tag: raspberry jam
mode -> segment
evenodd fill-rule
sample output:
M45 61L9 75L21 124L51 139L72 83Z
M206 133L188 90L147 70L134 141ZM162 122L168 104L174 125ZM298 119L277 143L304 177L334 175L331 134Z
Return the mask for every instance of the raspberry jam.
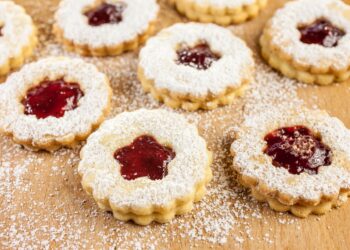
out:
M141 177L147 177L153 180L160 180L164 178L168 173L167 167L170 161L175 158L176 154L171 148L164 146L158 143L156 139L151 136L145 135L137 138L129 145L119 149L114 153L114 158L120 163L121 167L121 174L125 180L134 180Z
M264 153L272 157L273 166L286 168L291 174L298 174L305 172L312 175L317 174L320 166L329 166L332 161L332 153L330 148L322 142L320 137L313 134L307 127L301 126L295 126L293 127L286 127L278 129L266 135L264 139L267 143L267 147L265 148Z
M318 19L313 23L309 25L299 27L299 30L301 34L301 38L300 39L303 43L310 44L317 44L321 45L325 47L333 47L337 46L339 40L345 35L344 31L334 26L332 23L325 19Z
M209 46L206 42L203 42L193 47L184 47L180 48L177 52L178 57L176 62L179 64L184 64L182 65L190 66L199 70L205 70L209 68L212 64L215 61L219 60L220 56L212 52Z
M60 80L50 81L47 80L40 83L39 85L28 90L26 96L22 101L22 103L24 106L24 113L27 115L35 115L39 119L46 118L52 116L58 118L64 116L65 112L77 108L79 100L84 94L77 83L67 83L62 79L58 79Z
M100 5L84 13L86 17L87 15L89 25L94 26L99 26L101 25L111 23L109 24L114 24L118 23L122 21L122 15L124 10L126 6L126 4L121 2L118 2L114 4L103 3Z

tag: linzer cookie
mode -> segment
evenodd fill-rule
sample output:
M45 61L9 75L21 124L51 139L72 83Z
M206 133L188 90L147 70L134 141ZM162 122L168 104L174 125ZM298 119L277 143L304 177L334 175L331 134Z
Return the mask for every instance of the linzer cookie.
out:
M350 7L340 0L318 0L317 3L312 0L298 0L286 4L284 8L278 10L274 16L267 24L260 39L260 43L262 48L262 55L269 64L287 77L294 78L304 83L326 85L336 82L341 82L350 78L350 21L349 17Z
M94 66L78 59L71 59L60 57L54 57L41 60L24 66L20 71L9 76L1 90L0 111L0 130L13 137L16 142L35 150L42 149L52 151L64 146L73 147L78 141L83 140L103 121L109 110L111 95L111 91L107 77Z
M257 16L262 9L266 6L268 0L168 0L171 4L175 4L177 10L191 20L196 21L208 23L216 23L220 25L225 25L236 24L244 22Z
M105 1L85 0L62 0L55 15L55 20L54 31L57 37L65 46L68 50L89 56L100 56L117 55L129 50L133 50L137 48L141 42L142 44L154 30L154 24L158 14L159 8L155 0L109 0Z
M20 67L24 63L25 59L32 55L34 49L37 43L37 31L30 16L26 14L25 10L21 6L17 5L11 1L1 1L0 4L0 75L6 75L10 70Z
M299 110L288 113L283 112L272 115L258 115L247 118L231 147L231 151L234 157L233 168L238 174L241 183L251 189L252 194L258 201L266 201L272 209L283 212L288 211L299 217L307 217L310 213L323 214L329 211L333 207L337 207L345 203L350 195L350 132L341 121L321 111Z
M212 24L186 23L188 24L176 24L163 30L156 36L150 39L140 53L139 59L138 76L145 91L150 92L155 99L165 103L168 106L174 108L182 108L186 110L209 109L214 109L219 106L230 104L236 97L241 95L249 82L254 78L254 62L251 51L242 40L235 36L228 30Z
M137 224L146 225L154 221L162 223L168 222L176 215L188 212L193 208L193 203L200 200L205 192L206 186L210 180L212 175L210 167L212 160L212 154L208 151L205 140L199 136L197 128L189 123L180 115L163 110L143 110L125 112L108 121L104 122L98 130L90 136L86 144L81 151L81 159L78 170L82 178L82 187L94 198L101 209L112 211L115 218L124 221L132 220Z

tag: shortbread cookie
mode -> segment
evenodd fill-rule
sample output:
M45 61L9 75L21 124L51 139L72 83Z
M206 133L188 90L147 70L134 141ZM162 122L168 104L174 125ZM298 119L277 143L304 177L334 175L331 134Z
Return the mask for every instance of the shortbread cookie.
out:
M92 195L101 209L113 212L115 218L124 221L132 220L137 224L146 225L154 221L161 223L168 222L176 215L188 212L192 209L193 203L201 199L212 176L210 167L212 160L212 154L208 151L205 140L198 135L197 128L189 123L180 115L164 110L146 110L142 109L134 112L125 112L103 123L99 129L89 137L87 143L81 151L81 159L78 170L82 178L82 185L86 192Z
M310 213L319 214L324 214L332 208L342 205L347 199L350 194L350 132L338 118L330 117L326 112L306 110L299 110L294 112L269 115L262 114L247 119L231 147L231 151L234 156L233 167L238 173L241 183L250 188L254 197L260 201L267 201L272 209L283 212L288 211L299 217L307 217Z
M186 110L209 109L213 109L221 105L231 104L235 97L241 95L248 83L252 80L254 71L254 62L251 51L242 40L236 37L228 30L212 24L208 24L188 23L189 24L176 24L163 30L156 36L150 39L140 53L139 60L138 76L145 91L151 93L154 98L173 108L182 108Z
M255 17L259 14L260 10L266 6L268 0L167 0L171 3L174 4L179 12L184 15L191 20L196 21L208 23L216 23L220 25L225 25L236 24L244 22Z
M62 0L55 15L56 22L54 26L54 31L57 37L65 46L69 50L88 56L99 56L118 55L126 51L135 49L142 43L154 32L155 24L159 9L159 7L155 0L108 0L104 1L98 0Z
M37 31L30 16L26 14L25 10L21 6L17 5L11 1L1 1L0 4L0 75L6 75L10 70L20 67L24 63L25 59L32 55L34 49L37 43Z
M34 150L41 149L51 151L63 146L72 147L79 141L85 139L103 121L109 110L111 95L111 90L107 77L94 66L78 59L70 59L61 57L44 59L24 66L20 71L9 76L1 91L0 108L0 130L13 137L16 142Z
M297 79L305 83L327 85L336 82L341 82L350 78L350 7L340 0L318 0L317 3L313 0L298 0L286 4L284 8L278 10L274 16L267 24L260 39L260 43L262 48L262 54L266 61L274 68L281 72L288 77Z

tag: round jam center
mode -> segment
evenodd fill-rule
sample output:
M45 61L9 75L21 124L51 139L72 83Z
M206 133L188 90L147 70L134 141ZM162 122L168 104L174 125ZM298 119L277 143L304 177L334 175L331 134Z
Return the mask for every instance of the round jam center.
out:
M219 60L220 56L212 52L208 44L204 42L192 47L185 47L181 48L177 51L177 55L178 57L176 62L179 64L183 64L184 65L193 67L199 70L205 70L209 68L212 64L215 61Z
M117 150L114 154L114 158L120 163L121 167L121 174L125 180L133 180L142 177L147 177L153 180L159 180L164 178L168 173L167 167L170 161L175 158L176 154L171 148L164 146L158 143L156 139L151 136L146 135L138 137L134 140L132 144Z
M319 167L330 165L332 160L332 153L330 148L322 142L320 138L314 135L307 127L301 126L296 126L292 127L287 127L278 129L266 135L264 139L267 143L267 147L265 148L264 153L272 157L273 166L286 168L291 174L299 174L303 172L311 174L317 174Z
M118 23L122 21L122 15L124 10L126 6L126 4L121 2L118 2L114 4L103 3L100 5L84 13L86 17L87 15L89 25L94 26L99 26L105 24L111 23L113 24Z
M333 47L337 46L339 40L345 35L344 31L336 27L330 22L328 20L322 19L318 19L320 20L317 20L313 23L312 24L300 27L299 30L301 34L301 38L300 39L303 43L310 44L317 44L321 45L325 47Z
M65 112L74 109L78 106L78 102L80 98L84 95L82 91L77 83L67 83L62 79L52 81L43 81L37 86L28 90L26 97L21 101L24 106L24 113L27 115L35 115L38 119L47 117L52 116L58 118L64 116Z

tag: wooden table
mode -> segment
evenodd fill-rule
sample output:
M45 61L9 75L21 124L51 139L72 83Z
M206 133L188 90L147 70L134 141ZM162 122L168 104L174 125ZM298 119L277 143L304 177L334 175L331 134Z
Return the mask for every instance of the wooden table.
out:
M350 202L338 209L333 210L324 216L311 216L306 219L298 219L288 214L279 214L272 211L265 205L256 203L250 199L247 192L236 184L232 173L229 169L232 160L227 150L233 139L229 129L241 123L244 105L240 99L232 106L219 109L213 112L199 112L195 114L186 114L189 118L199 122L200 131L216 155L213 171L216 176L209 189L210 193L196 208L192 214L179 217L170 224L165 225L153 224L147 227L140 227L133 224L119 222L110 215L99 210L92 199L81 189L80 179L76 171L80 147L73 150L63 149L53 154L42 152L36 153L28 151L15 144L7 137L0 134L0 249L61 248L78 249L87 248L106 249L112 246L118 249L133 248L160 248L186 249L192 247L198 249L323 249L350 249ZM114 92L112 116L125 110L132 110L142 107L159 107L157 103L143 93L136 78L137 52L125 54L117 58L95 59L86 59L95 64L110 77ZM310 106L316 105L341 119L350 128L350 83L326 87L304 86L298 89L299 96ZM19 4L24 6L39 28L40 45L32 60L48 55L76 55L65 53L55 41L51 31L53 16L58 0L15 0ZM245 40L255 52L258 61L259 57L257 40L266 21L273 13L275 9L283 5L286 0L270 0L268 8L255 20L231 29ZM186 20L162 0L158 30L173 23ZM198 240L203 232L202 240Z

